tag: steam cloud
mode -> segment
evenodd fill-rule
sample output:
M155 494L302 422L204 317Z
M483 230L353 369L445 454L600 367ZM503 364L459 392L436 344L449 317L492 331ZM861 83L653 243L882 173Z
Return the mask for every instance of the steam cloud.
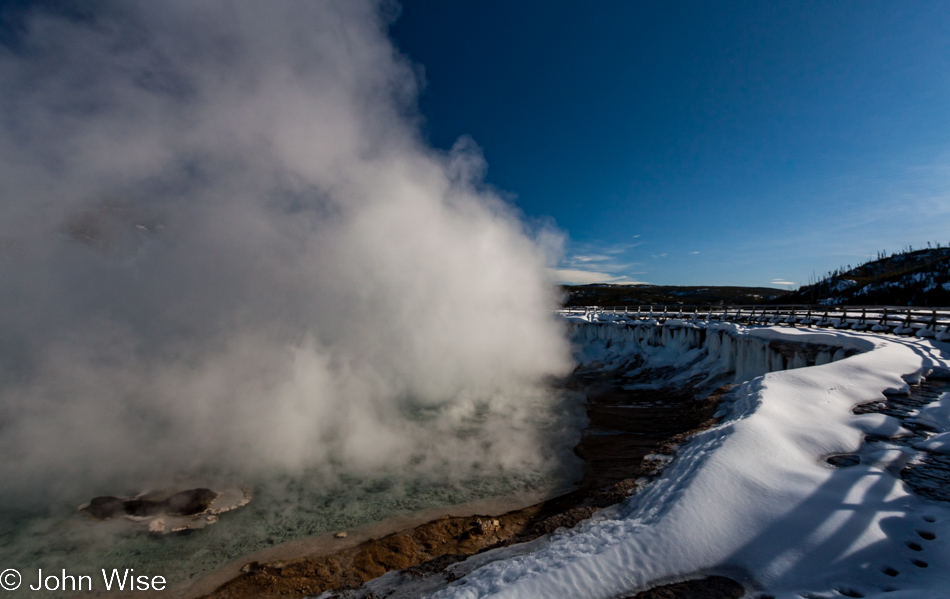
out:
M534 417L554 401L539 382L569 367L568 347L548 315L555 297L543 269L553 234L528 231L517 215L482 183L485 165L474 142L462 138L448 154L427 148L418 133L418 76L385 35L391 13L370 1L240 2L97 2L94 14L31 14L23 38L0 54L0 359L0 472L6 499L23 499L38 491L86 489L120 476L144 481L168 471L195 471L216 463L238 468L312 468L362 470L415 467L455 472L512 467L544 460Z

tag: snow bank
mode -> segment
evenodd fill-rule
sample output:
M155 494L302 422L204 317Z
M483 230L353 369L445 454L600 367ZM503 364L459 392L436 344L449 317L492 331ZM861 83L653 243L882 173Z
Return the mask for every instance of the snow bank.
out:
M933 436L924 441L915 444L914 447L923 450L935 453L950 454L950 432L943 432Z
M828 455L858 451L865 434L892 436L903 433L899 421L883 414L852 415L853 405L881 398L881 392L908 390L907 382L949 367L950 345L925 340L886 338L864 333L745 327L732 324L697 324L669 321L664 325L577 327L571 332L580 358L611 365L642 355L650 366L683 364L685 377L701 372L732 373L735 381L747 379L731 393L719 426L696 435L680 452L663 476L634 497L571 530L558 532L532 552L519 556L516 549L500 550L494 563L481 556L478 569L432 596L522 598L553 597L604 598L620 596L659 583L716 572L741 580L749 590L778 598L871 597L950 597L950 508L912 496L897 474L908 457L904 450L888 448L862 457L860 465L836 469L824 462ZM942 404L922 413L950 431L950 417ZM792 352L788 342L822 347Z
M943 393L939 399L922 409L914 420L918 423L926 425L938 432L924 441L914 444L915 448L936 453L950 454L950 393Z

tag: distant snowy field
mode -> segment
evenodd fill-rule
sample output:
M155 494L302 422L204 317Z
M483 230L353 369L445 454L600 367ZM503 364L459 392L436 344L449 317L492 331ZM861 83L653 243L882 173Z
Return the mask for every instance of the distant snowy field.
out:
M882 399L882 392L904 392L922 377L950 377L950 344L865 333L670 321L665 325L625 326L613 321L576 327L573 334L581 362L619 365L638 353L652 366L682 367L684 379L702 372L740 382L721 408L721 422L684 445L661 478L625 502L574 528L528 544L478 555L454 568L462 578L431 597L606 598L622 596L662 583L720 573L742 582L752 597L811 599L839 597L950 598L950 508L915 496L898 476L902 465L914 457L915 449L884 442L861 448L867 434L895 437L907 432L897 419L881 414L853 415L854 405ZM950 446L950 392L916 416L940 433L916 445L919 450L947 451ZM828 348L811 361L779 355L767 345L774 340L819 344ZM862 456L860 465L833 469L825 460L829 455L856 452Z

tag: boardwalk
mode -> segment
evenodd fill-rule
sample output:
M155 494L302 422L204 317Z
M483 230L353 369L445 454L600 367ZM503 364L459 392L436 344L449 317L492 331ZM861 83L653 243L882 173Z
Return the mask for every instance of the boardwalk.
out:
M897 306L813 306L795 305L773 306L674 306L643 305L637 306L602 307L598 306L565 309L558 312L563 315L584 316L591 321L623 319L633 322L640 321L654 321L661 323L671 320L725 321L749 325L780 325L800 327L816 327L895 334L950 341L950 308L901 307Z

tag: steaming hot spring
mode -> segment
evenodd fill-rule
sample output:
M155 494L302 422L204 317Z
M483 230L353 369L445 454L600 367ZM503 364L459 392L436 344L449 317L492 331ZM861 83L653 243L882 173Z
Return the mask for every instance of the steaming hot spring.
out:
M570 453L584 416L576 397L548 383L571 370L570 347L550 314L558 300L544 270L561 240L554 227L525 224L511 205L483 183L485 164L475 142L463 137L446 153L423 143L413 108L421 79L409 59L395 51L385 32L391 16L371 1L260 4L171 2L159 8L147 2L102 5L90 19L38 10L24 22L23 51L0 56L4 93L0 172L0 425L3 562L47 569L137 565L180 580L250 552L304 536L339 531L398 515L489 498L550 493L575 478L578 462ZM149 535L148 526L168 532L198 517L205 526L188 534ZM215 493L231 508L242 501L246 489L248 505L216 514Z
M423 135L417 101L424 75L386 36L394 5L370 0L251 3L132 0L27 12L11 49L0 58L0 421L0 569L86 574L116 568L165 577L175 588L235 560L305 550L310 537L347 531L402 516L389 530L448 512L494 514L572 492L531 512L532 545L460 562L434 594L468 596L553 597L575 588L574 596L610 597L663 580L717 571L777 596L872 596L856 573L868 572L876 589L934 588L936 564L946 563L947 511L921 502L895 481L908 448L882 446L834 471L825 454L858 454L865 434L895 441L901 425L883 413L854 415L851 407L948 369L938 344L886 342L856 333L828 336L683 323L568 322L554 314L560 300L548 271L563 256L564 235L551 223L527 222L508 199L484 181L486 164L475 141L463 135L448 151L431 148ZM466 541L507 535L516 518L497 515L466 524ZM890 558L916 534L932 557ZM276 566L247 568L242 581L278 580ZM820 569L825 577L806 589L806 575Z

